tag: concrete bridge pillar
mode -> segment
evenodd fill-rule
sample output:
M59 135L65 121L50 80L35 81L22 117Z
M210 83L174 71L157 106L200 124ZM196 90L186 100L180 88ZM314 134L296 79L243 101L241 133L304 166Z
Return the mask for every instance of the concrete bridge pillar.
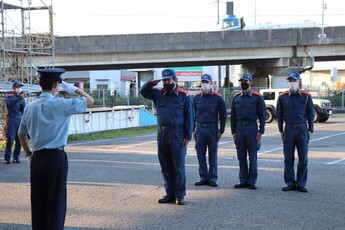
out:
M274 76L286 76L290 71L303 72L312 68L314 64L314 59L311 57L305 57L301 58L284 58L269 60L255 61L242 65L241 70L242 68L242 73L246 72L253 75L253 87L262 87L266 88L271 86L270 82Z

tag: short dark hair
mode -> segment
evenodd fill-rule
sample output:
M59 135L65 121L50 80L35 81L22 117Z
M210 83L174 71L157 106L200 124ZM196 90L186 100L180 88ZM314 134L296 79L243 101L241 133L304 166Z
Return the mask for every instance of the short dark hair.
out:
M59 78L51 77L40 77L39 85L41 86L42 90L51 90L53 88L53 84L56 82L60 83L60 79Z

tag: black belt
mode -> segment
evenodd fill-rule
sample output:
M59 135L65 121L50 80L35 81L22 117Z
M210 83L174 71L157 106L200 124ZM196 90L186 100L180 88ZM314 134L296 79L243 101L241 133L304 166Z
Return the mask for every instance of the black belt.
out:
M182 125L173 125L167 126L161 125L160 124L159 129L163 131L167 130L171 130L182 127Z
M306 123L303 123L299 124L287 124L284 126L291 128L296 128L305 127L306 125Z
M60 150L60 151L65 149L62 147L58 147L60 148L51 148L53 149L44 148L33 152L49 151L55 151Z
M237 121L237 124L245 126L253 124L256 124L258 122L254 121Z
M218 124L216 123L203 123L197 122L197 125L202 127L206 127L204 128L209 127L216 125Z

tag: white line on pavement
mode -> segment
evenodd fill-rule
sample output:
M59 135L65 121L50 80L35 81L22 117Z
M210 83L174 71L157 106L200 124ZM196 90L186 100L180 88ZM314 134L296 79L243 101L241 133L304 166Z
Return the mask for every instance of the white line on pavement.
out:
M326 163L327 164L331 164L329 165L334 164L341 162L341 161L345 161L345 158L335 161Z

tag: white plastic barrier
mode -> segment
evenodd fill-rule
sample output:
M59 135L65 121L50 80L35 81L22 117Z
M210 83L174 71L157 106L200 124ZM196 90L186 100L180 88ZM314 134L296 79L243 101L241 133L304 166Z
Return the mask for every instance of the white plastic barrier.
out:
M118 106L111 108L102 108L88 109L88 111L82 114L76 114L71 116L71 118L69 130L69 134L78 134L95 132L135 127L139 127L139 110L145 107L142 105L137 106Z

